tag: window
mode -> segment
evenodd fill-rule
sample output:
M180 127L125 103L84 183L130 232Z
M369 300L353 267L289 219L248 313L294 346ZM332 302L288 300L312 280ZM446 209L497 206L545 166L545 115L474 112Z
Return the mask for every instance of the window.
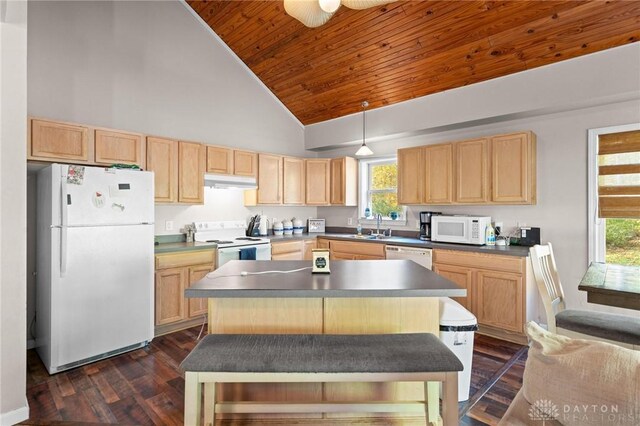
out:
M589 249L590 261L603 262L626 265L640 265L640 125L629 125L589 130Z
M397 204L397 159L394 157L381 159L361 160L360 165L360 180L361 184L360 205L360 218L373 218L379 214L386 220L395 220L405 223L405 208ZM367 207L369 215L367 215Z

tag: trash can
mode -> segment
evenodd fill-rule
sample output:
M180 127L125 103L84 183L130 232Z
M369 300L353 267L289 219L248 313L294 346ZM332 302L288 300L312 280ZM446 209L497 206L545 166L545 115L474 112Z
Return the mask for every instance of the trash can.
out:
M459 358L463 365L463 371L458 374L458 401L465 401L469 399L470 386L473 351L474 332L478 329L476 317L470 312L457 302L449 298L443 297L439 299L440 311L440 340Z

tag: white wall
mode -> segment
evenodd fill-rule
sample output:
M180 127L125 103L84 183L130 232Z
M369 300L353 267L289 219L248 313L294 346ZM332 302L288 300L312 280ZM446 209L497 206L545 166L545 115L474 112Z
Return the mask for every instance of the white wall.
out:
M302 125L291 114L226 46L179 1L102 1L80 2L37 1L29 3L29 84L28 113L32 115L129 130L169 137L296 155L304 154Z
M503 222L506 228L514 228L517 223L540 227L543 241L552 241L569 307L620 312L635 316L637 312L586 304L586 293L576 290L588 264L587 191L587 129L640 122L640 42L634 44L541 68L540 75L531 76L524 73L491 81L494 92L483 93L476 85L439 94L436 99L429 96L410 102L424 106L442 105L454 119L453 100L459 105L466 118L470 117L469 104L478 108L476 117L484 116L481 120L472 120L442 127L431 127L435 123L428 115L407 120L397 114L408 106L399 104L377 110L375 121L379 130L383 127L393 128L394 134L378 133L380 140L369 144L377 156L394 155L398 148L431 144L523 130L533 130L538 136L538 203L534 206L413 206L408 210L409 224L405 229L415 229L419 210L490 215L495 220ZM346 136L345 123L338 119L306 127L307 144L317 144L316 131L322 130L325 147L338 144ZM318 208L318 217L324 217L330 226L347 226L347 217L358 218L357 208ZM502 113L510 109L509 100L501 97L503 93L516 89L518 96L512 102L521 113L510 116ZM323 156L335 157L354 154L354 146L345 147L322 152ZM555 87L562 96L554 95L545 100L536 95L537 91ZM543 75L544 85L530 85L531 81ZM526 96L533 100L527 106L520 96ZM492 117L487 114L492 110L499 115ZM547 72L551 68L558 70L556 74ZM487 110L479 107L486 102Z
M243 191L221 189L205 188L205 205L182 206L178 205L168 206L156 206L155 235L170 234L175 234L187 224L196 221L238 220L243 219L248 220L250 216L257 214L266 215L269 220L269 227L271 227L273 218L280 220L296 218L306 221L309 217L317 217L317 207L282 206L243 207ZM168 231L164 229L166 220L174 220L174 231Z
M27 55L27 3L20 1L2 1L0 6L0 242L0 425L9 425L25 420L29 414L26 398L26 343L25 339L26 287L26 147L27 82L26 77Z

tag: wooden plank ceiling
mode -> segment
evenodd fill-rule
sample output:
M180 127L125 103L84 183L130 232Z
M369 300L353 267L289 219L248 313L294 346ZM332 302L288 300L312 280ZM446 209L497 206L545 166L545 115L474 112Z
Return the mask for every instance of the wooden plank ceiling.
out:
M314 29L308 28L285 13L282 1L203 1L188 0L189 4L303 124L311 124L360 111L362 100L368 100L371 109L549 64L640 40L640 1L401 1L380 7L358 11L341 7L326 25Z

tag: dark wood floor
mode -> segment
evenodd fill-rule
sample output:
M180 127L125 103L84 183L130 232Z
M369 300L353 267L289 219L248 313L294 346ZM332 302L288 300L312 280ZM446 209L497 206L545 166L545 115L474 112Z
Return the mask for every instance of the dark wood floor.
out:
M22 424L37 425L47 424L66 425L76 425L86 423L122 424L131 425L182 425L184 382L178 366L195 345L200 328L197 327L156 338L148 347L62 373L50 377L34 350L28 351L28 377L27 390L30 409L30 419ZM497 424L521 386L527 347L476 334L472 373L470 400L460 404L461 424L468 425Z

